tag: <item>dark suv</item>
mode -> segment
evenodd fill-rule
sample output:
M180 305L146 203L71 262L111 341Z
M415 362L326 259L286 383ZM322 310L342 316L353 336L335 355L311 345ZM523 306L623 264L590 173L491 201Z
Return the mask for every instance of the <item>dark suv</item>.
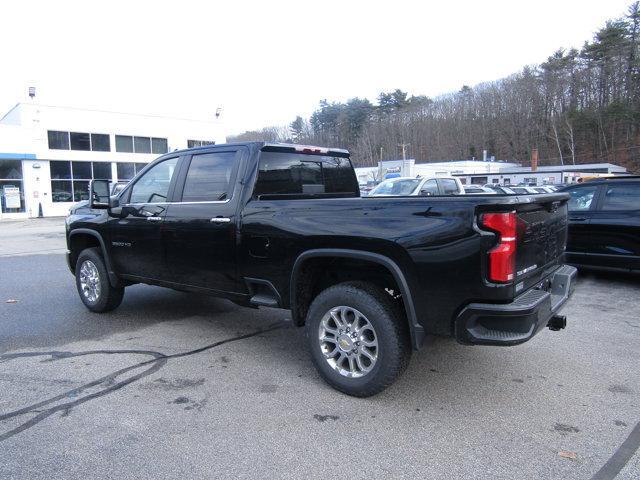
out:
M566 187L563 191L569 193L571 198L568 204L569 214L569 231L566 261L570 263L585 266L633 271L640 271L640 176L627 176L604 178Z

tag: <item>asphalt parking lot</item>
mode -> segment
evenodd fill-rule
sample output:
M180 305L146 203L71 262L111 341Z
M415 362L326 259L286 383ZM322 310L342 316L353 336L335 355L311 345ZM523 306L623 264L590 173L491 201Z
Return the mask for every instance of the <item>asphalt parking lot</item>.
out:
M640 479L640 300L640 279L623 275L581 274L575 294L565 309L569 328L557 333L545 330L528 344L513 348L463 347L450 340L435 340L413 356L409 369L393 387L371 399L355 399L334 391L319 379L303 346L303 331L292 327L287 312L273 309L248 310L225 301L145 286L128 287L122 307L107 315L90 314L77 297L74 281L65 264L62 219L0 223L0 478L269 478L394 477L489 479Z

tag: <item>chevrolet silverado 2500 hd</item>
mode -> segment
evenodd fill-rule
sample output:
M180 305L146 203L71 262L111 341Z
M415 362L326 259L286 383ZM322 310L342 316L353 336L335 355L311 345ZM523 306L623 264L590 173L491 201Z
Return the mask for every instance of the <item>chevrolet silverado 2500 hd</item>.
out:
M327 382L339 390L355 396L371 396L391 384L406 367L412 350L420 348L426 336L452 336L465 345L515 345L529 340L545 326L555 330L565 327L565 319L557 313L573 291L575 268L563 264L567 232L567 194L517 195L444 195L362 198L347 150L254 142L203 147L168 153L149 164L116 196L109 196L108 182L97 180L91 184L91 209L72 210L66 222L69 266L75 277L80 298L91 312L107 312L120 305L127 285L142 283L219 296L248 307L268 306L291 310L293 324L306 327L308 347L316 367Z

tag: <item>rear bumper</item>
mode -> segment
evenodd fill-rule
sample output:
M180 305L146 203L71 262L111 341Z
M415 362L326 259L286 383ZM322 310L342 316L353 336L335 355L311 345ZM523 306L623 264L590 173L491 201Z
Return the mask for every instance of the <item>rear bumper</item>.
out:
M474 303L470 304L463 309L455 320L455 336L459 343L507 346L514 345L526 342L547 325L550 319L556 315L573 292L577 268L564 264L538 285L515 298L514 302L507 304L492 304Z

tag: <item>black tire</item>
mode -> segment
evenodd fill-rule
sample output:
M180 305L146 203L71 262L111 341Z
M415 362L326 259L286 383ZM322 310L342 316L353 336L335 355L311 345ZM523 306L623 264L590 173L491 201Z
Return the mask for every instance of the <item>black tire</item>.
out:
M120 305L123 299L124 293L124 288L116 288L111 285L103 258L98 248L89 248L82 251L78 257L75 268L76 286L80 297L84 304L90 311L99 313L112 311ZM86 261L88 267L94 266L97 271L97 277L99 281L99 292L94 298L85 294L82 287L81 270Z
M407 320L397 302L383 289L367 282L354 281L338 284L323 291L313 300L306 318L306 335L313 362L321 375L327 383L336 389L351 396L367 397L377 394L392 384L402 373L408 364L411 353L410 339ZM347 377L336 370L336 366L331 366L323 353L319 335L322 320L331 310L339 306L345 306L356 310L364 315L375 331L377 339L377 358L370 371L357 378Z

